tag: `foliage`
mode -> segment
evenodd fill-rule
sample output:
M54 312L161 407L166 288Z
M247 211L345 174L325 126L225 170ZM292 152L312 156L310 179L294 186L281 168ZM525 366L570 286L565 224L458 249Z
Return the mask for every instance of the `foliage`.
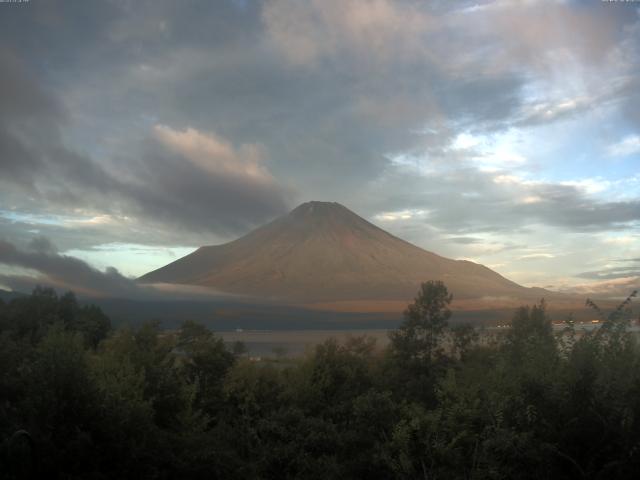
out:
M302 358L255 363L240 345L229 346L201 324L186 322L175 332L164 331L156 321L134 328L111 329L108 319L97 307L81 305L71 293L60 296L48 289L36 289L31 296L0 304L0 478L219 478L230 479L357 478L380 479L446 478L505 479L564 478L635 478L640 467L640 352L630 327L632 295L608 315L589 299L588 303L603 320L599 328L581 331L569 317L565 330L556 336L544 302L515 311L510 329L495 342L482 341L477 330L470 325L449 326L451 296L442 282L424 283L387 348L379 348L370 337L353 337L343 343L327 340Z
M389 353L390 361L387 366L387 375L395 380L394 391L400 393L400 397L432 404L436 401L435 391L438 378L446 367L448 362L443 345L447 333L448 321L452 314L449 308L452 298L443 282L439 281L430 281L422 284L417 296L404 312L404 320L398 330L390 333L391 343Z
M398 330L391 335L393 350L397 356L404 362L430 363L439 353L440 340L447 326L447 322L451 316L451 312L448 307L451 302L452 298L443 282L439 281L430 281L422 284L414 303L408 306L404 314L405 320Z

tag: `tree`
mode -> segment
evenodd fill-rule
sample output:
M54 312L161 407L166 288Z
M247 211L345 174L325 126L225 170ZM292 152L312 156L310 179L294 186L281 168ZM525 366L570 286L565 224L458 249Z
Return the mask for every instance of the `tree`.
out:
M404 320L399 329L390 334L390 361L385 365L388 370L385 375L389 379L388 387L403 399L409 399L431 405L437 403L437 383L444 373L449 362L442 347L445 331L451 312L448 307L453 298L442 281L430 281L422 284L413 304L409 305L404 314Z
M534 365L539 361L546 362L555 358L557 353L557 348L551 321L546 310L546 304L543 298L540 303L532 307L522 306L516 312L512 320L506 346L515 361L520 362L526 359L534 359Z
M95 390L90 373L83 339L80 333L66 331L61 323L56 323L48 332L37 347L35 360L32 364L28 377L28 395L20 409L30 424L29 432L37 439L39 451L43 462L41 466L45 471L74 473L83 469L91 451L92 443L89 426L96 413L95 404Z
M234 354L227 350L223 340L201 324L191 321L186 321L181 325L178 344L178 349L184 355L183 362L183 370L188 381L193 384L197 385L196 400L196 405L209 415L215 415L221 407L222 401L222 386L224 377L235 361Z
M239 357L245 355L248 351L246 346L244 342L238 340L233 343L232 348L232 352L235 356Z
M98 306L92 305L87 305L79 308L77 312L75 320L77 330L83 334L86 343L93 348L97 347L99 343L107 337L111 329L111 323L109 319Z
M465 323L467 324L460 324L452 327L452 337L451 339L453 350L458 357L462 360L464 359L471 348L473 346L478 342L479 334L471 324Z
M438 346L452 313L448 307L452 300L452 296L442 281L429 281L422 284L414 303L408 306L404 313L404 321L398 330L391 334L392 349L395 355L406 362L430 363L438 353Z

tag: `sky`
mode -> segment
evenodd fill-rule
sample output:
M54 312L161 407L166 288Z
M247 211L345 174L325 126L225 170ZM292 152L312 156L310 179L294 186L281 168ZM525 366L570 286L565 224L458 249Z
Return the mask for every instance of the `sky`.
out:
M204 1L140 0L84 1L24 0L20 3L0 3L0 286L20 290L42 282L89 293L124 294L135 286L131 279L176 259L199 247L229 241L309 200L336 201L399 237L444 256L480 262L522 285L585 292L627 292L640 284L640 2L545 0L408 1L396 0L232 0Z

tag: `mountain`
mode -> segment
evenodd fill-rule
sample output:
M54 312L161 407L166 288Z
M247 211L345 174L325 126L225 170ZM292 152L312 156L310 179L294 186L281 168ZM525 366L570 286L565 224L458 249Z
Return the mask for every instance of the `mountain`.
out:
M522 287L484 266L469 261L449 259L425 250L392 235L362 218L340 204L314 201L302 204L289 213L231 242L222 245L202 247L182 258L143 276L138 280L143 283L172 283L204 286L228 293L280 300L295 303L376 300L411 300L418 290L420 283L429 280L443 280L456 299L471 299L485 297L503 297L534 298L545 290Z

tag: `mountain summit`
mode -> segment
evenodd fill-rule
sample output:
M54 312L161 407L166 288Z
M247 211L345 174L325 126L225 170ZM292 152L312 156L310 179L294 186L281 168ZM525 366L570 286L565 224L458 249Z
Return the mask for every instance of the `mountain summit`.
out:
M143 276L138 280L147 283L172 283L205 286L224 292L295 302L323 302L353 300L409 300L415 295L421 282L429 280L443 280L456 298L477 298L490 296L531 297L533 289L522 287L484 266L468 261L451 260L425 250L392 235L362 218L338 203L312 201L299 206L286 215L256 229L237 240L218 246L205 246L178 260Z

